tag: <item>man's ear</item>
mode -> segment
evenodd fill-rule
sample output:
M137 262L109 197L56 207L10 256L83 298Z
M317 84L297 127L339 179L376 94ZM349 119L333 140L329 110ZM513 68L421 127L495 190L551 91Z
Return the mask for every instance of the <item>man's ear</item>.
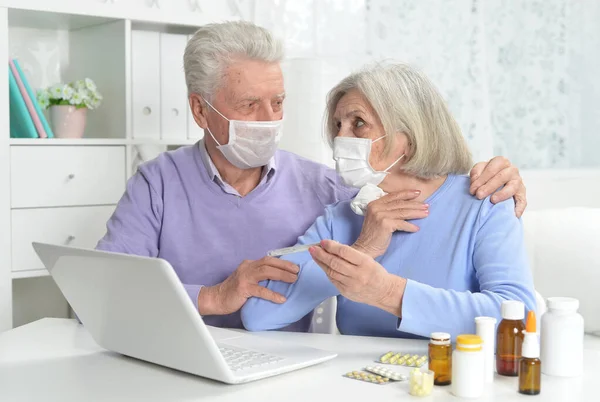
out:
M205 130L207 127L207 120L206 118L207 108L206 104L200 95L194 93L190 93L188 99L190 108L194 119L197 125Z

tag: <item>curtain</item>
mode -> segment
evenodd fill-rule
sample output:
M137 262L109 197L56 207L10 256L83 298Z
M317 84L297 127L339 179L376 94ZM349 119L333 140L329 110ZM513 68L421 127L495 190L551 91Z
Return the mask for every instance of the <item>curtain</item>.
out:
M596 154L600 146L600 136L597 132L600 125L600 82L597 78L600 64L600 1L593 0L273 0L254 0L254 21L272 30L286 41L288 62L293 64L295 59L314 59L310 69L290 68L286 77L286 85L302 89L307 81L317 82L308 91L295 97L293 111L315 121L321 119L323 101L306 102L307 97L321 97L341 78L362 65L379 60L408 62L423 70L443 94L461 127L477 161L496 155L504 155L521 168L568 168L600 165L600 159ZM289 144L292 149L297 145L295 137Z

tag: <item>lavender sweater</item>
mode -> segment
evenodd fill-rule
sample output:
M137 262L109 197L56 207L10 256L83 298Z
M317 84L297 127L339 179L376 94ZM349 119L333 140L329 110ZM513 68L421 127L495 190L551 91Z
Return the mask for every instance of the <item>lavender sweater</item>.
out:
M352 197L356 191L343 185L334 170L291 153L279 150L271 162L264 168L261 183L250 193L243 198L231 187L223 182L208 155L202 141L194 145L164 153L139 167L138 172L128 181L126 190L107 226L107 234L98 242L97 249L166 259L172 265L195 305L201 286L210 286L222 282L246 259L261 259L269 250L294 245L298 239L324 211L325 206ZM205 324L224 327L243 328L239 312L224 316L204 316ZM310 314L285 329L290 330L308 330Z

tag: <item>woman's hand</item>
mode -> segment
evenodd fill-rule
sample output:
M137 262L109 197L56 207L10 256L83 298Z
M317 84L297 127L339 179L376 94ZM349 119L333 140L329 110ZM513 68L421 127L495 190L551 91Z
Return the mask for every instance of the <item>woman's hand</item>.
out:
M380 308L401 318L402 299L406 285L405 279L389 273L377 262L369 256L349 246L330 240L322 240L319 247L311 247L309 251L314 260L324 271L330 280L343 296L355 302L367 304Z
M510 163L508 159L499 156L492 159L488 162L480 162L475 165L471 171L471 182L470 193L474 195L480 200L492 194L491 201L493 203L501 202L513 197L515 201L515 213L517 217L521 217L527 205L526 194L526 189L518 169ZM497 191L501 186L504 186L501 190Z
M415 232L419 230L418 226L405 221L411 219L419 219L427 217L429 213L429 206L421 202L412 201L420 195L420 191L416 190L407 190L388 194L368 204L362 229L360 234L353 247L375 259L385 253L390 243L392 234L396 231Z

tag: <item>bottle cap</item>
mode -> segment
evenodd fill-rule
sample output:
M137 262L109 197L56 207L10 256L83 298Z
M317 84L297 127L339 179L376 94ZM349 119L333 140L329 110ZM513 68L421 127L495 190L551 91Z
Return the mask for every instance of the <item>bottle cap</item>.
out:
M563 311L572 311L574 312L578 310L579 306L579 300L574 298L562 297L551 297L547 299L547 304L548 308L552 310Z
M528 313L526 321L526 332L532 333L536 333L536 319L535 312L531 309Z
M482 316L478 316L480 317L475 317L475 322L476 324L485 325L494 326L497 322L496 318L492 317Z
M525 310L524 303L519 301L509 300L503 302L501 307L502 317L503 319L514 320L523 320L525 316Z
M471 334L463 334L457 336L456 340L457 344L457 349L463 351L477 351L481 350L483 341L480 336Z
M439 345L449 345L450 343L451 337L449 333L439 332L433 332L435 333L431 333L430 338L432 344Z
M540 352L540 348L536 332L536 319L534 311L530 310L528 313L526 323L526 329L524 332L524 340L522 346L522 357L529 358L539 358Z

